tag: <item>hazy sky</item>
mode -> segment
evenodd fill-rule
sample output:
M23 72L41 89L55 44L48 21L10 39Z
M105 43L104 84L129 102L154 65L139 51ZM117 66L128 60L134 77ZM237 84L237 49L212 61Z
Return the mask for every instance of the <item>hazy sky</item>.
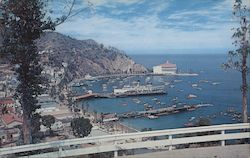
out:
M110 45L129 52L132 53L150 52L157 53L172 50L195 50L205 49L210 50L223 50L231 47L232 40L231 39L233 23L232 10L233 0L88 0L94 4L94 9L92 12L88 11L83 12L76 16L57 28L57 31L74 37L78 39L93 39L107 46ZM87 7L87 2L83 0L77 0L76 9Z

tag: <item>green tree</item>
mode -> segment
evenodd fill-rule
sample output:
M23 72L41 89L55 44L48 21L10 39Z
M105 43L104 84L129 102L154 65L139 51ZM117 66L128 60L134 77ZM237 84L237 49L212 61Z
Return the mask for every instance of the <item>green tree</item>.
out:
M51 127L55 122L55 117L51 115L44 115L46 116L42 116L42 123L45 127L49 128L51 134L52 132Z
M12 64L16 64L16 70L18 77L19 84L16 90L16 95L18 98L22 108L23 112L23 135L24 143L27 144L32 143L32 128L33 120L37 120L36 109L41 108L37 103L36 97L43 92L41 85L44 81L41 77L41 73L42 69L39 63L39 58L37 48L35 42L42 34L44 32L48 30L55 30L56 26L62 23L71 15L73 7L75 0L73 0L72 5L70 5L69 12L66 16L63 16L54 20L47 14L49 12L45 8L49 0L41 1L43 0L0 0L0 32L3 39L1 42L2 45L0 51L0 56L11 60Z
M249 22L250 14L250 10L247 6L242 3L242 0L235 0L233 14L237 21L238 21L239 25L237 28L233 28L235 31L232 37L234 40L235 51L229 51L229 58L228 62L224 65L225 69L229 68L238 70L241 73L242 83L241 89L242 93L242 116L243 120L241 120L245 123L248 122L247 101L247 92L248 88L247 79L247 75L249 72L249 68L247 65L247 59L250 53L250 46L249 41L250 35L249 37L250 31L250 26Z
M92 124L91 124L89 119L86 119L82 117L78 118L74 118L71 122L71 127L73 131L73 134L77 137L84 137L89 135L91 131L92 127Z
M32 142L31 133L31 121L36 110L36 109L41 107L37 103L36 97L43 91L40 85L42 82L40 75L42 70L40 65L38 61L39 61L37 49L35 45L35 40L39 38L42 32L42 27L48 23L43 23L44 13L43 15L41 9L43 4L37 0L32 1L24 0L16 1L18 0L4 0L3 3L4 10L3 14L5 31L3 41L4 53L9 56L13 64L16 64L16 71L18 74L18 79L20 83L16 90L16 94L22 107L23 113L23 127L24 143L27 144Z
M31 121L31 125L33 125L29 128L31 128L31 137L33 138L32 141L34 143L40 142L39 139L41 138L40 129L40 125L41 115L37 113L33 114ZM20 129L22 129L21 127Z
M203 117L201 118L200 118L196 121L198 122L195 122L194 126L198 126L196 127L203 126L210 126L211 124L211 123L210 119Z

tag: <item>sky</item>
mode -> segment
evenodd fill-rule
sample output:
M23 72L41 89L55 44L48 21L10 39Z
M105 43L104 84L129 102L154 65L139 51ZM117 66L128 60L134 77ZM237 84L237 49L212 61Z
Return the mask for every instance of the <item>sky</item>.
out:
M112 46L130 53L161 53L168 52L185 53L196 52L200 53L217 52L224 52L227 50L232 48L232 41L231 37L233 33L231 29L235 24L235 20L232 15L233 0L89 0L91 3L91 7L70 18L67 22L57 27L57 31L61 33L66 34L78 39L92 39L107 46ZM88 1L84 0L78 0L74 7L75 11L88 7ZM56 4L59 6L63 6L63 4ZM54 13L62 14L59 11ZM62 8L58 7L56 8L59 10Z

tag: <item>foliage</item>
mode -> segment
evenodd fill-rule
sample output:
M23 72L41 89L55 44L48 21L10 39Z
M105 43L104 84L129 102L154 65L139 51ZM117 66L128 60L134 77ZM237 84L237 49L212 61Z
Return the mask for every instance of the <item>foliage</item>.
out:
M33 116L31 122L32 126L30 127L31 129L32 138L36 138L39 137L39 134L38 134L40 130L40 125L41 115L37 113L33 114Z
M48 0L43 1L41 0L0 0L0 32L3 39L2 44L0 51L0 55L10 60L14 64L16 65L16 71L18 75L17 80L18 78L19 84L16 90L16 95L21 105L23 112L23 135L24 143L28 144L32 142L32 131L36 132L41 122L37 121L39 117L39 114L36 113L36 109L41 108L37 103L36 97L42 93L43 89L41 88L41 84L43 84L44 79L42 79L41 74L42 69L40 65L37 47L35 41L36 40L41 37L42 33L48 30L55 30L56 26L64 22L71 14L72 9L74 4L74 0L67 15L57 19L53 21L52 18L47 15L48 11L44 8L47 6ZM37 127L33 126L37 125Z
M210 126L211 125L211 121L207 118L201 117L203 118L199 118L197 121L196 123L195 121L195 126Z
M16 90L16 94L22 107L24 124L23 125L24 143L28 143L32 142L31 137L31 122L34 116L36 109L41 107L37 103L36 97L42 92L41 83L42 85L42 80L40 75L42 70L39 63L39 59L37 49L35 45L35 40L39 38L42 33L42 28L47 25L49 25L49 23L42 21L45 15L42 11L43 3L37 0L32 1L22 0L4 0L3 3L4 12L3 13L3 23L5 31L3 41L3 49L2 53L9 57L13 64L16 64L16 71L18 74L17 80L18 78L19 84Z
M55 117L51 115L44 115L46 116L42 116L42 123L43 125L51 130L51 126L55 123Z
M89 135L91 131L92 127L92 124L91 124L89 119L86 119L82 117L78 118L74 118L71 122L71 127L73 131L73 134L77 137L84 137Z
M242 0L235 0L233 15L239 24L240 25L236 28L231 29L235 31L232 36L234 40L233 45L235 46L235 50L231 51L229 51L229 58L228 62L223 65L225 69L233 69L237 70L241 73L242 83L241 89L242 93L242 100L243 122L248 122L247 109L247 92L248 88L247 79L247 73L248 75L250 69L249 68L247 63L247 59L250 54L250 46L249 42L250 34L250 22L249 24L250 16L250 8L246 8L248 7L242 3Z

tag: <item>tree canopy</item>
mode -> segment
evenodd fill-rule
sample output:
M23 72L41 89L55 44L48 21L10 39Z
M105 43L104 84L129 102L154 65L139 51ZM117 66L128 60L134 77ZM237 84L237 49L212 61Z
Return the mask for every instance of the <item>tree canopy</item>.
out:
M74 118L71 122L71 126L73 133L76 137L84 137L89 135L91 131L92 127L92 124L91 124L89 119L86 119L82 117L78 118Z
M70 5L70 9L68 14L54 20L49 16L48 17L48 12L45 8L49 0L0 0L0 32L2 37L0 53L1 56L10 60L15 65L15 70L18 74L17 78L19 83L16 89L16 96L20 103L22 108L23 114L23 135L24 143L27 144L32 143L32 132L38 132L33 130L39 130L39 128L32 128L32 125L40 123L34 120L39 120L39 114L36 113L36 109L40 108L40 107L36 98L39 95L43 92L42 86L44 79L42 79L41 74L42 69L39 61L40 61L37 48L35 41L42 35L44 31L49 30L55 30L56 26L62 23L70 16L75 0L72 1L74 2Z
M51 126L55 123L55 117L51 115L44 115L46 116L42 116L42 124L51 130Z
M238 24L237 28L233 28L234 32L232 36L233 40L234 40L233 45L235 46L235 50L229 51L229 58L228 62L224 64L224 68L227 69L233 69L237 70L241 73L242 83L241 89L242 93L242 120L244 123L248 122L247 105L247 95L248 87L247 78L247 74L249 74L249 67L247 63L247 58L249 57L250 53L250 45L249 41L250 35L250 21L249 23L250 17L250 10L249 6L244 5L242 1L243 0L235 0L233 8L234 8L233 14L235 19Z

